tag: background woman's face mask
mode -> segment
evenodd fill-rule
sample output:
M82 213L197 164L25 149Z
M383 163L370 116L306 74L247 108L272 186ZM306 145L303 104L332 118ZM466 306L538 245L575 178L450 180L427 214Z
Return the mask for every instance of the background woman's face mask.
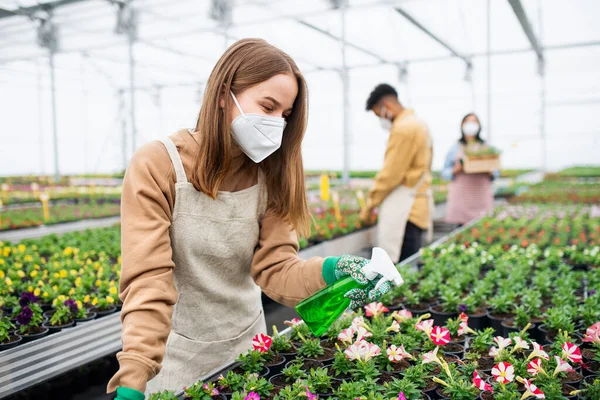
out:
M476 136L480 129L480 127L478 123L470 121L469 121L462 125L462 131L465 136L472 137Z
M241 115L234 119L231 124L231 130L233 138L245 154L256 163L261 162L278 149L281 145L283 133L286 123L284 118L270 116L259 114L245 114L232 91L231 95Z

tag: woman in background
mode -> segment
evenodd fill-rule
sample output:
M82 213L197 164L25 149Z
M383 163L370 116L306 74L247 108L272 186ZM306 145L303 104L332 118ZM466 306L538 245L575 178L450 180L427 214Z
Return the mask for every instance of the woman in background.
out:
M492 210L494 203L494 195L492 181L497 175L497 171L492 173L478 173L468 174L463 171L463 159L466 147L485 144L480 136L481 126L479 119L473 112L463 118L461 125L461 138L453 146L447 154L442 173L442 178L449 181L446 218L447 223L462 225Z

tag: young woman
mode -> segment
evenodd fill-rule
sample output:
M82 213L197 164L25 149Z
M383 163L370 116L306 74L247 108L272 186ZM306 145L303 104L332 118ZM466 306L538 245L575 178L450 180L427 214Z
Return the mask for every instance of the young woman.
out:
M298 258L298 240L295 232L309 233L311 220L306 201L301 146L307 123L307 87L301 72L288 55L262 40L246 39L233 44L220 59L209 77L195 132L180 131L161 142L152 142L139 149L132 159L124 179L122 201L122 271L120 283L123 351L117 354L121 368L108 384L108 392L117 391L117 399L143 399L145 394L166 389L179 390L250 349L253 336L266 330L261 301L261 289L274 300L292 306L341 277L351 275L359 281L365 278L360 268L368 261L355 256L303 259ZM355 307L376 298L390 288L386 284L376 292L372 283L367 289L347 293Z
M481 130L481 125L477 116L472 113L464 117L461 124L461 138L448 152L442 173L442 177L450 182L448 192L446 222L454 224L462 225L476 218L493 209L494 198L492 181L498 172L469 174L464 173L462 163L465 147L485 143L480 136Z

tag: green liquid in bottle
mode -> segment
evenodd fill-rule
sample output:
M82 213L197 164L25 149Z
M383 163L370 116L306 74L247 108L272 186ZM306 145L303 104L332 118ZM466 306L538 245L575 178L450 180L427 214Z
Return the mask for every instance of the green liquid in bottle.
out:
M329 328L343 313L350 306L350 299L344 297L345 293L352 289L364 287L350 277L346 277L325 288L304 300L296 306L296 310L311 331L316 336L320 336L326 332Z

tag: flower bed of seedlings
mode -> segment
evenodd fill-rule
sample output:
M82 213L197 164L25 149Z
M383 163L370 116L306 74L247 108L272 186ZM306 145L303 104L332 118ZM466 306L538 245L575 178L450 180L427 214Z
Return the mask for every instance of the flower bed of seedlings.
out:
M591 183L571 183L551 181L545 181L527 188L528 190L520 194L509 199L510 203L556 203L571 204L575 203L590 204L600 204L600 187L597 182Z
M600 260L599 256L600 218L590 216L590 206L515 206L500 210L442 244L423 251L419 268L401 267L405 283L384 298L338 320L322 338L315 338L300 321L286 321L291 327L291 335L256 336L252 344L254 349L238 357L238 363L218 376L185 388L183 397L194 399L262 399L331 398L343 400L366 399L534 399L600 399L600 292ZM175 398L175 393L168 391L151 395L154 400Z
M49 206L49 219L45 221L43 208L40 206L6 210L2 212L2 217L0 227L0 231L31 227L45 225L49 225L86 219L116 216L120 214L120 200L106 201L94 201L86 203L76 204L58 204Z

